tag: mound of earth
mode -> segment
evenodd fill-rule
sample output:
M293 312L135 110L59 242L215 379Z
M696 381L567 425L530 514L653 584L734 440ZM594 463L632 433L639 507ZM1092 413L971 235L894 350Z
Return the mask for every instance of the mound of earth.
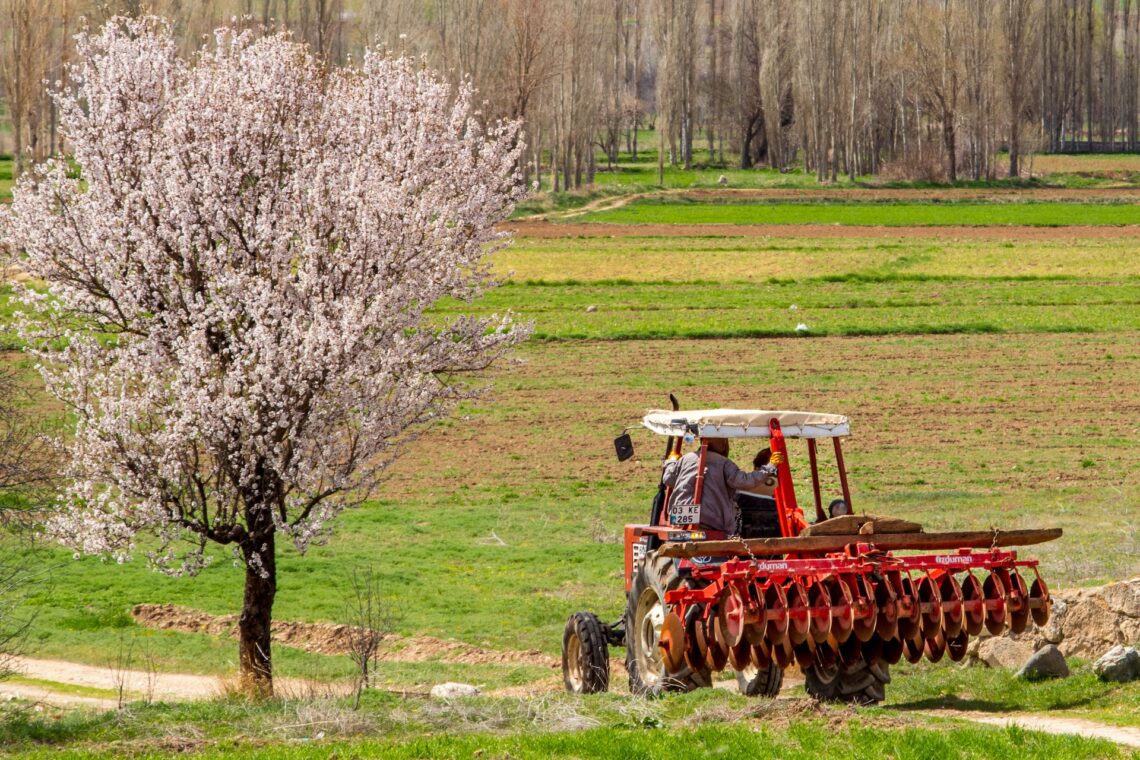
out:
M560 667L560 660L536 650L520 651L501 651L485 649L461 642L426 636L406 637L389 634L381 645L379 658L390 661L417 662L432 660L452 663L473 664L499 663L532 665L553 668ZM132 610L132 616L139 624L149 628L215 635L237 638L238 615L216 615L171 604L138 604ZM319 654L331 655L347 653L351 647L353 628L343 624L273 621L271 630L273 643Z
M1049 622L1042 628L1031 623L1030 628L1020 635L1008 633L1000 637L990 637L983 631L981 638L971 641L969 653L973 659L998 667L1020 667L1031 654L1046 644L1056 644L1065 656L1095 659L1117 644L1131 645L1140 640L1140 576L1095 588L1059 591L1052 594L1054 604Z

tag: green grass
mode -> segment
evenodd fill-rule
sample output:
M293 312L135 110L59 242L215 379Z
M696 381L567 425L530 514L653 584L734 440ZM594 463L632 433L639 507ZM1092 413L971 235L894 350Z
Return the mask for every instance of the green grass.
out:
M743 224L747 225L818 224L865 226L982 226L1005 225L1043 226L1092 225L1140 225L1140 206L1133 204L1059 203L1047 202L1025 203L815 203L797 202L679 203L672 199L643 199L615 209L591 212L576 221L630 224Z
M389 757L428 758L510 757L514 758L755 757L805 758L836 757L916 759L934 757L1114 758L1130 756L1109 742L982 726L886 710L860 711L814 705L807 701L748 701L722 691L706 691L649 701L602 695L584 698L557 695L544 700L468 699L445 704L369 692L358 712L338 700L274 701L258 704L222 700L181 705L132 705L123 711L98 714L82 712L40 714L5 708L0 726L0 754L17 753L22 757L160 757L175 753L196 757Z

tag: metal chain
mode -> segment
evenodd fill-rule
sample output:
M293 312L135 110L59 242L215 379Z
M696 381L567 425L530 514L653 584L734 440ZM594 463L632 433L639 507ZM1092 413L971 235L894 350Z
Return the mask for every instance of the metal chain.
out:
M730 540L734 538L739 541L753 562L757 562L758 558L754 554L746 540L742 536L743 519L742 510L738 504L735 505L736 518L735 522L736 532L728 537Z

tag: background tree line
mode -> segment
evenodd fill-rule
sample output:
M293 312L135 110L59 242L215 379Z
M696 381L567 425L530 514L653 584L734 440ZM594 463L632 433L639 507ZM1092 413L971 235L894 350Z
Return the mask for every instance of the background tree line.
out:
M188 50L219 24L238 15L246 24L285 26L333 65L358 58L368 44L419 56L455 83L468 76L482 93L484 116L521 118L528 150L524 159L528 179L561 189L579 187L616 162L620 150L633 155L655 148L659 168L694 165L694 149L705 149L700 162L812 171L821 180L883 172L914 179L979 179L1024 172L1023 157L1034 151L1132 151L1138 148L1140 0L444 0L0 0L0 86L8 131L1 148L15 152L17 174L32 160L60 151L56 115L42 82L66 82L73 35L84 21L97 24L114 14L166 16ZM638 138L648 127L655 131L650 147Z

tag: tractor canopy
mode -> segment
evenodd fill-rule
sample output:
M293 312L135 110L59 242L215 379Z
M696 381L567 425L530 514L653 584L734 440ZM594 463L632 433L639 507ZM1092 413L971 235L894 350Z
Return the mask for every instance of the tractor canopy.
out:
M655 410L647 413L642 422L643 426L653 432L665 436L682 437L687 433L702 437L729 438L770 438L769 423L773 418L777 419L785 437L810 439L823 438L838 438L849 434L848 418L841 415L799 411L775 411L736 409L684 410Z

